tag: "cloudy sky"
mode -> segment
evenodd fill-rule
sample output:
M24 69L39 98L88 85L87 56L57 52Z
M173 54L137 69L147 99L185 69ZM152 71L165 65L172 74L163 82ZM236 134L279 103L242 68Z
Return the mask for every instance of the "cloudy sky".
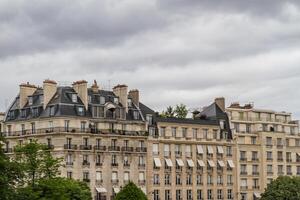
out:
M56 80L62 85L71 83L76 80L85 79L91 83L95 78L104 89L119 83L125 83L131 88L138 88L141 92L141 98L144 103L157 110L182 102L193 108L198 108L208 104L217 96L226 96L227 104L238 101L242 103L255 102L256 107L292 112L296 118L300 118L300 6L299 0L292 1L272 0L166 0L60 0L0 0L0 56L1 82L0 110L4 109L18 92L18 85L24 81L39 85L47 78Z

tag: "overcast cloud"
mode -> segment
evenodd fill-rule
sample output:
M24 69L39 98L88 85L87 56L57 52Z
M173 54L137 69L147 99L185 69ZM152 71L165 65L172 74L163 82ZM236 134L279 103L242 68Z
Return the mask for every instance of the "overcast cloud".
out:
M159 111L170 105L185 103L191 108L197 108L210 104L216 96L225 96L228 104L238 101L242 103L254 102L256 107L292 112L296 118L300 118L300 94L299 90L300 80L300 1L264 0L221 0L217 1L205 0L97 0L33 0L29 2L25 0L0 0L0 50L1 86L0 109L3 110L18 93L18 84L29 81L40 86L45 78L55 79L61 84L68 84L83 78L91 83L96 78L104 89L119 83L125 83L131 88L138 88L141 93L141 100L150 107Z

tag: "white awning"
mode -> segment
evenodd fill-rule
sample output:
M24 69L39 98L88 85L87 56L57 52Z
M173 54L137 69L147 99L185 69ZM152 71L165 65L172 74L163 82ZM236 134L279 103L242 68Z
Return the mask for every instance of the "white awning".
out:
M230 167L230 168L234 168L235 166L232 160L227 160L228 164Z
M176 159L176 161L178 165L178 166L183 167L184 165L183 161L180 159Z
M202 145L197 145L197 150L198 154L204 154L204 151Z
M141 189L144 193L145 194L147 195L147 189L144 187L141 188Z
M198 160L198 165L201 167L205 167L205 162L204 164L203 160Z
M168 167L173 167L173 163L172 163L171 159L166 158L165 161Z
M217 150L219 154L224 154L224 152L222 146L217 146Z
M114 192L115 194L116 192L116 194L120 192L120 188L116 187L113 188Z
M257 198L261 198L261 197L260 193L254 192L254 196Z
M107 190L103 187L96 187L96 191L99 193L107 193Z
M219 166L223 168L224 166L225 168L225 165L223 161L222 160L218 160L218 162Z
M208 163L210 167L215 167L215 165L214 161L210 160L208 160Z
M207 146L208 155L209 154L213 154L213 150L212 146Z
M300 153L295 153L299 156L300 156Z
M194 167L194 163L193 160L189 159L187 161L189 167L192 167L190 168Z
M154 161L155 167L161 167L162 166L161 162L159 158L154 158Z

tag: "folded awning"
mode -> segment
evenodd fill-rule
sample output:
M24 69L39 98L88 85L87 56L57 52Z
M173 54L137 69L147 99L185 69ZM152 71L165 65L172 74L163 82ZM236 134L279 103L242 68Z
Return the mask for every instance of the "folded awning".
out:
M261 197L260 193L256 192L254 192L254 196L257 198L261 198Z
M207 146L208 155L209 154L213 154L213 150L212 146Z
M194 163L193 160L189 159L187 161L189 167L192 167L190 168L194 167Z
M232 160L227 160L228 164L230 168L234 168L235 166Z
M222 146L217 146L218 155L219 154L224 154L224 152Z
M173 167L173 163L172 163L171 159L166 158L165 161L167 166L169 167Z
M144 193L145 194L147 195L147 191L145 187L142 187L141 189Z
M183 161L180 159L176 159L176 161L178 165L178 166L183 167L184 165Z
M300 156L300 153L295 153L299 156Z
M205 162L204 164L203 160L198 160L198 165L201 167L205 167Z
M154 161L155 167L161 167L162 166L161 162L159 158L154 158Z
M96 187L96 191L99 193L107 193L107 190L103 187Z
M215 167L215 165L214 161L210 160L208 160L208 163L210 167Z
M116 187L113 188L114 192L115 194L116 192L116 194L120 192L120 188Z
M197 150L198 154L204 154L204 151L202 145L197 145Z
M225 165L223 161L222 160L218 160L218 162L219 166L223 168L224 166L225 168Z

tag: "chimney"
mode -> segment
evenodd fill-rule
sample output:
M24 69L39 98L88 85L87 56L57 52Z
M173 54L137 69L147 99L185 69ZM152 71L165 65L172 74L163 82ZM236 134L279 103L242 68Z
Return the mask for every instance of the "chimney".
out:
M19 102L19 106L21 109L25 106L28 101L28 97L32 95L36 91L37 87L34 85L29 84L29 82L25 83L24 83L20 85L20 93Z
M219 97L215 99L215 103L220 107L223 112L225 112L225 98L223 97Z
M83 103L87 111L88 107L88 94L87 85L87 81L83 80L79 80L81 81L77 81L72 84L73 86L73 88L76 92Z
M129 95L128 95L132 100L133 103L138 107L139 107L139 90L135 89L134 90L130 90L129 93Z
M118 98L119 96L119 101L123 106L123 108L124 106L127 113L128 111L128 86L126 85L118 85L113 88L114 95L115 94Z
M92 88L93 93L98 93L99 91L99 87L96 80L94 80L94 82L91 88Z
M43 104L43 108L46 109L47 106L50 101L53 97L57 91L57 83L55 81L47 79L43 83L43 89L44 93L43 96L44 100Z

